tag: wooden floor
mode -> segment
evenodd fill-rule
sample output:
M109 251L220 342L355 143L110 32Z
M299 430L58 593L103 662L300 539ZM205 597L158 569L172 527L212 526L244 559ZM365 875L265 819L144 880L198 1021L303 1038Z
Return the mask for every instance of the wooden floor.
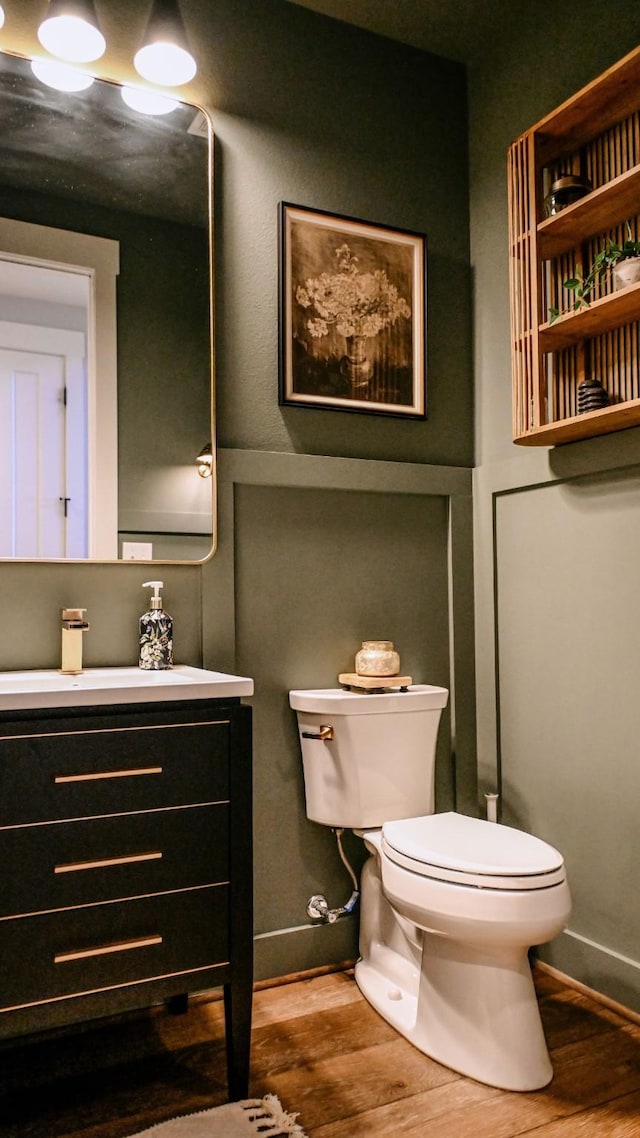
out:
M298 1120L310 1138L512 1138L518 1134L542 1138L640 1138L640 1026L545 973L535 973L542 1014L555 1071L553 1083L541 1092L522 1094L502 1092L461 1077L424 1056L396 1034L362 999L350 972L340 972L259 990L255 997L251 1095L274 1092L287 1110L300 1113ZM121 1138L173 1116L208 1108L226 1101L222 1002L200 999L192 1002L188 1014L174 1017L159 1009L144 1015L86 1026L82 1031L1 1046L0 1053L0 1135L5 1138Z

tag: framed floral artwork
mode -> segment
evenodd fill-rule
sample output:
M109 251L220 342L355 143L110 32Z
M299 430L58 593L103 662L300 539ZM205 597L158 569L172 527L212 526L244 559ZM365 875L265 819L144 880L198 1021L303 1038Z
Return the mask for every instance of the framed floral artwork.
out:
M425 337L426 241L422 235L282 202L280 206L280 404L419 418L426 417Z

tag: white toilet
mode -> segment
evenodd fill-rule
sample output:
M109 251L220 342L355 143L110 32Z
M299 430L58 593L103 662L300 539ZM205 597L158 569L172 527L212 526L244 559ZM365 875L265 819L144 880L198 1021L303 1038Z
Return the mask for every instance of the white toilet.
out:
M362 993L384 1018L418 1048L437 1061L479 1081L509 1090L530 1091L546 1085L553 1078L527 955L530 946L551 940L565 928L572 907L562 856L548 844L520 830L452 812L434 814L434 770L438 723L449 694L444 688L421 685L404 691L365 694L335 689L290 692L290 705L297 713L303 760L307 817L330 827L355 829L371 853L363 869L361 891L360 957L354 973Z

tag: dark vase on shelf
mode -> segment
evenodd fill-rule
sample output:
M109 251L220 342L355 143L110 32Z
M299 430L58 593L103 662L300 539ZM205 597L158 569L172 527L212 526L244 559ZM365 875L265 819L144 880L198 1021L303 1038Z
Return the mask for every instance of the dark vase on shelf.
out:
M582 381L578 387L577 403L578 413L581 414L607 407L609 402L608 395L601 383L598 379L589 378Z

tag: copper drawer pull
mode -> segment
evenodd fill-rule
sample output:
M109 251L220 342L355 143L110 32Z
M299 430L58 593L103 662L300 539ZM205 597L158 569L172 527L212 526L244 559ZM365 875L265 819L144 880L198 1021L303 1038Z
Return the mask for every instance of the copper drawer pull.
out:
M153 935L148 937L115 943L85 950L81 950L59 953L54 956L54 963L57 964L125 951L161 944L163 940L162 935Z
M153 851L148 853L125 855L116 858L100 859L88 861L55 865L54 870L55 874L69 873L73 872L121 865L160 859L163 857L162 851Z
M62 776L55 776L54 780L56 784L80 782L116 778L121 778L157 774L163 774L163 768L159 766L149 768L133 769L114 771Z

